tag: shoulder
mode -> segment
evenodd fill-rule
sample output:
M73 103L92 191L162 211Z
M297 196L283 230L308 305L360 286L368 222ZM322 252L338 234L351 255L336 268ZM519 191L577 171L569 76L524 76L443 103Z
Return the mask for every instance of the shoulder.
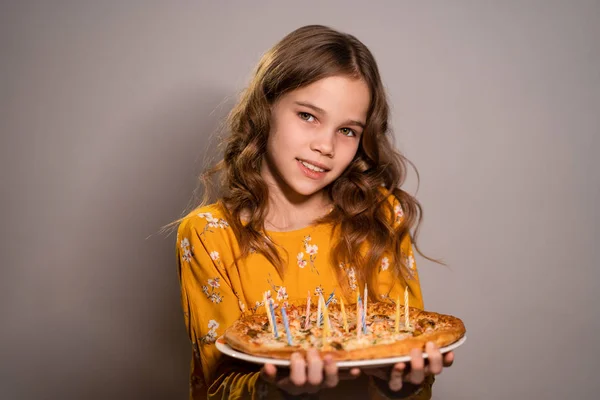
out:
M399 198L391 191L384 187L379 188L380 193L384 200L381 204L381 206L387 218L391 221L394 226L400 223L404 217L404 213Z
M229 228L229 223L225 220L222 208L218 203L212 204L196 208L181 219L178 229L178 237L201 236L208 231L214 232L219 230L223 230Z

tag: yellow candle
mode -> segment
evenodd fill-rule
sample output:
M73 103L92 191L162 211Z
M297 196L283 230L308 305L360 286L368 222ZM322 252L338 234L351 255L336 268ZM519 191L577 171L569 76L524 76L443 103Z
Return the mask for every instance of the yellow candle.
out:
M273 323L272 316L270 310L269 304L268 303L267 292L264 292L263 295L263 300L267 316L269 322L270 330L274 333L275 333Z
M306 315L305 320L304 329L308 329L310 317L310 305L311 301L310 290L308 292L307 298Z
M346 333L348 333L349 330L348 325L347 318L344 305L343 298L340 297L341 307L342 316L343 320L343 325Z
M326 340L327 335L328 336L330 328L329 323L328 308L322 296L320 296L320 301L324 304L322 305L323 309L323 317L324 321L323 334L323 344L325 344Z
M395 328L395 333L399 333L399 329L400 313L400 296L398 293L396 304L396 309Z
M409 310L408 305L409 301L408 292L408 286L405 287L404 298L404 315L405 319L404 324L407 329L409 328Z
M357 337L360 338L362 329L361 318L360 319L361 313L361 311L359 301L360 296L359 291L357 288L356 293L356 325Z

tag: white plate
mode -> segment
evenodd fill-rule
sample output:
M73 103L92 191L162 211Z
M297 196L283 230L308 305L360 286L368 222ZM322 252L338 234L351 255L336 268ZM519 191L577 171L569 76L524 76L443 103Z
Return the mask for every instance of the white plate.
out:
M290 361L286 359L280 359L257 356L250 355L236 350L232 348L224 341L223 337L217 338L216 345L217 349L223 353L231 357L254 363L262 364L269 363L278 366L290 366ZM367 367L377 367L403 362L410 361L410 356L400 356L396 357L362 360L341 361L337 362L338 368ZM440 353L446 353L462 345L466 340L466 335L456 342L440 349ZM427 354L423 354L425 359Z

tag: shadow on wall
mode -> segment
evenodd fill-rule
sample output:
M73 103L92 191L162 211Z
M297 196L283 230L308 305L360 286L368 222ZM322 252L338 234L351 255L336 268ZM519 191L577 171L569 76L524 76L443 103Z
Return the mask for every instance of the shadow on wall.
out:
M84 358L79 360L80 367L70 373L74 389L73 398L184 399L188 394L188 379L191 348L185 329L180 304L180 295L175 262L175 231L168 235L159 232L162 226L179 218L186 207L190 206L192 193L197 186L197 178L208 158L216 155L217 129L234 102L222 90L206 88L188 93L148 111L145 120L134 122L134 129L126 133L117 156L113 156L109 186L102 189L110 191L113 202L103 202L104 208L94 208L94 219L103 220L102 244L106 251L101 258L95 260L98 279L93 298L96 315L88 324L88 345L92 344L93 353L88 346Z
M185 329L181 311L179 286L176 273L175 252L176 226L170 233L158 233L157 228L180 217L196 206L202 198L202 189L193 194L198 187L198 176L206 167L215 163L220 157L217 147L224 119L234 104L236 96L228 96L221 90L211 88L194 93L175 102L153 116L145 132L149 137L158 139L156 144L150 147L144 164L154 172L144 186L150 192L140 194L139 199L147 205L144 212L139 214L140 239L152 234L143 244L143 257L138 264L139 274L144 273L149 268L154 272L148 281L147 294L138 304L139 309L148 313L147 326L150 330L146 345L154 347L152 364L146 366L143 376L147 383L153 382L149 387L139 392L139 398L188 398L188 379L191 348ZM141 168L139 175L144 177L146 168Z

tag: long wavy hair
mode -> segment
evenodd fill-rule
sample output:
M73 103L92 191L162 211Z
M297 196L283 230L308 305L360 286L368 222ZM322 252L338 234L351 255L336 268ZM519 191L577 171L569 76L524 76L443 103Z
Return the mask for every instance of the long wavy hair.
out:
M379 263L385 249L393 249L390 265L399 278L407 267L406 255L401 254L401 242L408 234L412 239L416 250L422 255L415 241L422 216L421 206L415 198L400 188L404 182L409 161L393 148L388 122L389 107L376 62L368 48L354 36L318 24L302 27L290 33L262 56L250 82L226 120L227 137L223 140L224 154L222 160L201 175L200 180L204 189L203 204L207 204L214 195L214 178L220 176L218 201L240 245L240 257L246 257L252 248L261 253L275 266L282 279L285 272L285 264L276 244L268 239L264 225L268 207L268 188L260 173L270 130L271 106L283 95L327 77L344 76L364 80L370 89L370 103L365 128L355 157L342 175L325 189L334 207L332 212L315 223L333 223L337 239L330 257L335 267L342 263L353 265L358 282L368 282L371 288L376 288L375 281ZM388 198L394 195L402 208L404 217L398 226L392 226L394 212ZM343 269L335 268L340 285L344 291L349 290Z

